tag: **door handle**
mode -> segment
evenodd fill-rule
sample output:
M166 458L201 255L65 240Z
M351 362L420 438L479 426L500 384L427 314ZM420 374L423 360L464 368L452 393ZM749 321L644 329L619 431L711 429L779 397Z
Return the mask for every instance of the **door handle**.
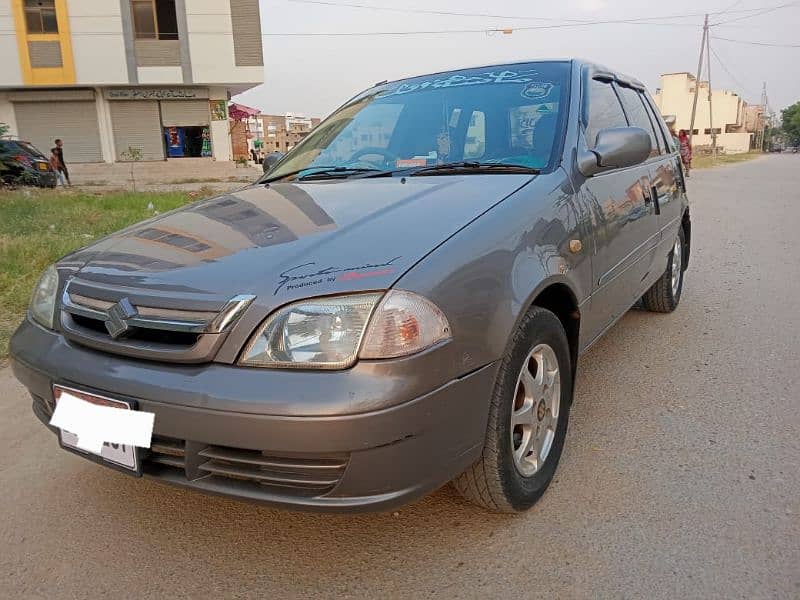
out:
M652 185L651 190L651 196L653 200L655 209L655 214L660 216L660 206L658 192L656 187Z

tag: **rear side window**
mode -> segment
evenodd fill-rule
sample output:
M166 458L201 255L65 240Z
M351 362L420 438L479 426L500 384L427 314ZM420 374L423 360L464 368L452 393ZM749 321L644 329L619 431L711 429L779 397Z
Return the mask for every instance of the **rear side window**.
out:
M591 80L589 86L589 108L588 123L585 130L587 143L591 149L595 146L598 131L605 128L616 127L626 127L628 124L618 98L611 84L597 80Z
M654 129L646 108L639 92L631 88L620 86L619 89L621 99L627 113L630 125L644 129L650 135L652 148L650 156L656 156L660 154L661 148L656 137Z
M671 135L663 119L656 108L654 103L648 93L646 91L643 95L643 99L646 105L649 109L649 113L653 122L657 135L661 134L659 138L664 140L664 146L668 154L675 151L673 140Z

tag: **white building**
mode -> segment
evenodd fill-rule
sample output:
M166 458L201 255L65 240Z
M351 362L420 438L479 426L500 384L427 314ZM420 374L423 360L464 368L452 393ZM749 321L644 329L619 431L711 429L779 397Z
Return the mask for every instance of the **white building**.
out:
M263 58L258 0L0 0L0 121L10 125L10 133L31 142L46 153L56 137L64 140L66 162L112 162L125 159L129 147L139 150L144 161L193 156L225 161L232 160L227 105L229 97L263 82Z
M747 105L739 95L731 91L722 89L712 90L710 105L708 82L700 80L692 142L694 146L712 146L712 115L717 147L724 153L740 153L749 151L752 143L753 133L745 127L745 118ZM662 115L674 115L676 119L675 131L690 130L692 107L697 82L695 77L688 72L661 74L661 86L656 91L654 99Z

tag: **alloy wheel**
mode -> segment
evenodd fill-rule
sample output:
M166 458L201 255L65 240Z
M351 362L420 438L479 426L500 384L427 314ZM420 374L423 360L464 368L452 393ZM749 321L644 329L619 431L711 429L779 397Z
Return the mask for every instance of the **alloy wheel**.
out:
M682 248L680 236L677 236L672 252L671 288L673 297L677 297L681 277L682 261Z
M515 466L522 476L529 477L541 469L550 452L555 436L559 415L561 392L560 375L558 361L554 351L548 344L538 344L533 348L524 361L516 383L514 402L511 414L511 447Z

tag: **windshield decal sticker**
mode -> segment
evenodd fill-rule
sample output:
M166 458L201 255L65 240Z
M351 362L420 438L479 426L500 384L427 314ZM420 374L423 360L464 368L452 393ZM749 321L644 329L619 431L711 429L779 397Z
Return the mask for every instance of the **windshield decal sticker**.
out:
M532 82L525 86L525 87L521 93L522 96L529 99L542 99L548 97L554 86L552 83L544 82Z
M464 75L452 75L448 77L400 84L401 85L376 96L382 98L410 93L427 89L435 89L478 85L511 83L516 84L531 83L533 77L539 74L536 70L525 70L521 71L503 70L468 76Z
M277 294L282 288L289 290L315 286L325 283L332 283L338 281L348 281L390 274L396 271L394 263L402 257L398 256L382 263L368 263L357 266L344 267L332 266L319 269L315 269L317 263L311 262L302 264L283 271L280 275L280 280L273 295Z

